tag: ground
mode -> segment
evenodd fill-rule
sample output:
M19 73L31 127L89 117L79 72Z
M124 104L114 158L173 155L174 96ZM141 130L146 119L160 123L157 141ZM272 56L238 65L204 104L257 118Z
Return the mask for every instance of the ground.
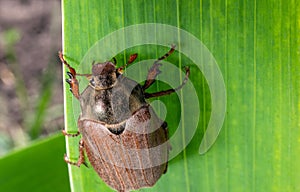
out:
M0 0L0 107L0 155L2 155L12 148L25 145L31 140L57 131L63 127L63 110L62 67L57 57L57 52L62 49L61 26L61 14L60 1L56 0Z

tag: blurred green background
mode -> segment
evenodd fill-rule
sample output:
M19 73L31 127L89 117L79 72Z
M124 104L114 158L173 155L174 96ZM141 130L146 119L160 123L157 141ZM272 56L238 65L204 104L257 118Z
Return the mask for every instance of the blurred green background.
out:
M0 123L0 191L48 191L57 185L57 191L70 191L67 168L67 166L63 160L63 156L65 152L65 145L64 138L59 132L64 127L63 103L62 68L57 56L58 50L61 50L61 2L57 0L49 1L27 0L0 0L0 7Z
M63 4L64 48L72 65L77 67L84 55L95 42L109 33L128 25L149 22L163 23L179 27L194 35L205 44L215 57L224 77L227 93L227 113L223 128L213 148L203 156L198 155L199 142L210 115L210 95L206 82L199 70L191 78L203 97L199 98L201 109L200 123L197 134L184 152L170 162L168 173L162 177L154 188L140 191L264 191L300 191L300 128L299 118L300 112L300 68L299 64L300 60L300 3L295 0L274 0L250 1L242 0L192 1L168 0L154 1L150 0L138 1L129 0L119 1L98 0L82 1L64 0ZM57 51L61 49L61 17L59 1L1 0L0 5L0 135L0 191L54 191L70 191L67 168L62 158L65 151L64 138L58 133L63 127L62 81L61 65L57 58ZM71 167L72 181L74 191L109 191L91 168ZM131 52L141 51L142 58L154 58L165 49L148 46L130 50L117 56L119 61L125 60ZM70 140L69 146L72 157L76 158L78 144L77 140ZM185 57L175 54L171 61L182 63L188 61ZM169 116L170 122L176 123L178 116ZM71 119L68 123L73 130L77 127ZM71 98L71 93L66 89L67 98ZM72 105L68 102L68 110L72 110Z

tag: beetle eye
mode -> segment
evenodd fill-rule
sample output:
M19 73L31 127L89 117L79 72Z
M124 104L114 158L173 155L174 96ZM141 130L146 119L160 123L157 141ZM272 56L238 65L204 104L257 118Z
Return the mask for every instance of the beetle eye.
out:
M94 78L93 77L90 81L90 84L93 86L95 86Z

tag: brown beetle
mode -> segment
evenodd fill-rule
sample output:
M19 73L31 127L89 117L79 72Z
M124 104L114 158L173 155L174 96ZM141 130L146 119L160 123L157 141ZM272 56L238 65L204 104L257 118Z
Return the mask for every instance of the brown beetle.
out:
M156 76L160 73L159 67L161 66L160 61L168 57L176 49L173 45L169 52L157 60L149 70L146 81L143 86L132 80L123 76L122 73L123 67L117 68L115 63L109 61L102 63L93 64L92 69L92 74L77 74L74 68L69 65L64 58L60 51L59 56L61 60L69 69L67 81L74 96L80 101L81 109L81 113L78 122L79 131L73 135L63 130L63 134L67 136L75 136L82 135L79 145L79 157L77 162L72 162L65 154L65 161L70 164L79 166L85 164L84 151L86 151L87 156L91 164L103 181L113 188L119 191L126 191L153 186L161 176L167 169L168 153L169 149L167 123L159 119L145 99L156 97L172 93L178 90L187 82L189 74L189 67L185 68L186 72L186 76L182 84L178 88L152 93L146 93L145 90L151 86L155 81ZM90 82L86 89L80 94L79 91L79 83L75 76L86 76ZM137 54L132 54L125 67L130 64L137 58Z

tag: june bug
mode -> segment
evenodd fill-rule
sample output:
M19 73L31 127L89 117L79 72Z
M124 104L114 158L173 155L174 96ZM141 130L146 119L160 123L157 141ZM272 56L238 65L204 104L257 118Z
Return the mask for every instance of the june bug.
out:
M168 57L175 50L175 46L171 46L173 47L164 55L154 62L153 66L149 69L146 81L142 86L136 82L122 75L123 68L130 64L137 58L137 54L131 55L127 64L123 67L116 68L115 62L108 61L103 63L92 64L92 74L77 74L74 68L71 67L64 58L63 54L59 52L60 59L69 70L67 73L69 77L66 81L70 86L70 90L76 98L80 101L81 109L81 113L78 120L78 132L74 134L68 133L63 130L63 134L67 136L75 136L82 135L79 145L79 157L77 162L72 162L65 154L65 161L70 164L79 166L82 164L86 164L84 156L84 150L91 164L102 180L114 189L118 191L128 191L153 186L161 176L167 169L169 148L168 141L168 132L167 123L157 117L151 106L147 103L146 99L161 96L172 93L181 88L187 82L189 74L189 67L185 68L186 72L186 76L181 85L176 88L153 93L147 93L146 91L155 81L156 76L160 73L159 67L161 66L160 61ZM76 76L84 76L88 78L89 84L81 94L79 92L79 84Z

